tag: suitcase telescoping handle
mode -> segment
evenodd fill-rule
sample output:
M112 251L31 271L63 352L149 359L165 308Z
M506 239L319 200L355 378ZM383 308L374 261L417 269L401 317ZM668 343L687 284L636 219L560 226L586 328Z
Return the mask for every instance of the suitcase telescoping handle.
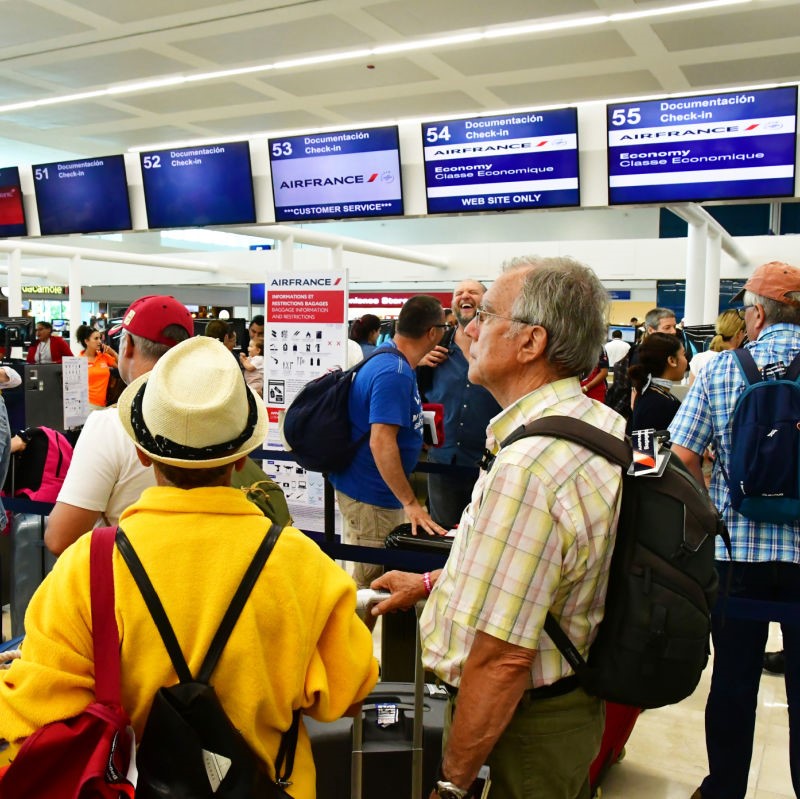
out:
M415 653L414 712L411 755L412 753L411 799L421 799L423 787L423 752L424 698L424 669L422 663L419 618L425 603L421 602L414 607L416 619ZM362 799L364 754L363 727L364 711L370 706L364 705L353 720L351 767L351 799Z

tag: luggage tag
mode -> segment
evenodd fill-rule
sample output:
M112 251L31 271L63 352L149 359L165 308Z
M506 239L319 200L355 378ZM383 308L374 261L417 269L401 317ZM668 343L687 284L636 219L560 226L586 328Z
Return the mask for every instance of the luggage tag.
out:
M627 473L632 476L638 477L643 476L662 476L672 452L667 449L662 449L661 440L655 429L632 430L631 439L633 454L633 459Z
M395 725L399 722L399 710L396 704L376 704L377 720L377 726L384 728Z

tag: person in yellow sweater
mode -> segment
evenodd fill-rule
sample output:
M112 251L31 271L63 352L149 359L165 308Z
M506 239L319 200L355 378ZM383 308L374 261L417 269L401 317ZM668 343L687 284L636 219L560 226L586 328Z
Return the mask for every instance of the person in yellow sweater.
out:
M267 432L266 407L245 384L236 361L220 341L198 336L175 346L146 374L134 380L118 400L120 418L144 465L153 465L157 482L121 515L120 522L149 575L170 620L192 673L196 675L219 623L270 522L230 483L233 470L243 467L245 455L260 446ZM282 733L289 728L295 710L327 722L350 713L375 685L378 674L370 633L355 613L356 595L354 581L301 532L289 526L282 531L228 641L211 681L228 716L274 777L274 763ZM77 715L95 696L89 585L90 535L84 535L65 551L30 603L21 658L0 675L0 737L11 743L0 754L0 766L12 759L21 741L44 723ZM156 690L179 682L152 619L119 551L114 551L113 562L117 622L120 638L122 699L139 741ZM308 736L301 725L290 794L297 799L314 799L315 771Z

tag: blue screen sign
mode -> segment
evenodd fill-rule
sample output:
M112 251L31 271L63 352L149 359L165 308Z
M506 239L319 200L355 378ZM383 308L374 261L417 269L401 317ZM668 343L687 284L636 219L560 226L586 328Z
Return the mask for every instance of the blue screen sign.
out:
M256 221L249 146L247 142L229 143L141 153L142 174L148 222L150 228L165 228L252 223Z
M127 230L131 229L131 219L124 159L122 154L67 162L33 165L34 184L42 236Z
M378 128L316 134L269 140L269 147L276 221L292 221L399 215L403 214L402 189L397 125Z
M609 204L677 202L793 196L795 179L797 87L686 97L672 97L651 101L607 105L609 184Z
M574 107L554 110L425 123L422 129L428 214L579 205L577 111Z

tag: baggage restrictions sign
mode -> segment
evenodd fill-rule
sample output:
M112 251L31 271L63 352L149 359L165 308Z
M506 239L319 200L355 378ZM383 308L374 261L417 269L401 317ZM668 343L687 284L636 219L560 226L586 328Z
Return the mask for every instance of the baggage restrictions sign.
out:
M649 101L607 105L609 194L609 204L655 203L794 196L796 155L797 86L774 89L682 97L672 97Z
M266 284L264 354L266 391L265 396L270 423L265 446L266 450L284 450L280 429L283 413L306 383L336 367L346 368L347 338L347 277L344 271L294 272L269 274ZM268 459L263 462L264 471L282 487L296 524L304 529L324 531L324 478L320 473L308 472L291 461Z
M577 108L513 113L496 116L423 123L422 129L427 205L428 213L443 213L521 209L560 206L576 206L580 205L578 155Z

